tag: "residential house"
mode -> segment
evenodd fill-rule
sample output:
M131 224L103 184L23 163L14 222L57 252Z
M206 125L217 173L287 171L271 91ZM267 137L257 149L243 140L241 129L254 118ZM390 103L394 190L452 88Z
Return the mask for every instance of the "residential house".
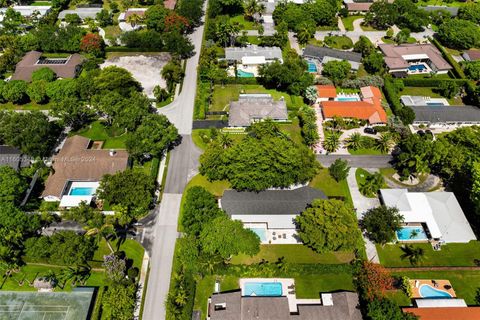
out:
M452 67L442 56L436 47L431 44L405 44L401 45L385 44L381 44L378 46L384 55L384 60L389 72L396 77L404 77L411 74L426 74L430 73L437 74L446 74Z
M263 243L277 242L281 240L286 243L299 243L298 239L295 238L296 234L296 226L294 221L295 217L301 213L316 199L328 199L322 191L306 186L290 190L267 190L259 192L243 192L232 190L226 190L219 202L220 207L234 220L239 220L243 222L246 227L255 231L259 236ZM283 240L283 234L287 237Z
M28 157L24 156L19 149L9 146L4 145L0 145L0 166L9 166L16 170L22 169L21 168L29 166L29 161Z
M441 129L441 131L450 131L465 126L480 125L480 108L473 106L453 106L437 105L433 107L428 105L420 105L416 106L411 106L415 114L415 118L413 124L414 127L424 126L433 129Z
M449 13L451 17L455 17L458 15L459 7L457 6L441 6L430 5L426 6L419 6L419 8L424 10L430 13L438 11L444 11Z
M480 50L476 49L472 49L465 51L462 55L462 57L467 61L476 61L480 60Z
M250 126L252 123L262 121L266 119L270 119L274 121L283 122L288 121L288 113L285 100L283 98L277 101L276 102L270 94L239 94L239 100L230 102L228 126L231 127L235 127L244 128Z
M12 77L12 80L17 80L32 81L32 73L40 68L47 67L56 73L59 78L75 78L81 69L81 64L84 62L85 58L78 54L73 54L66 58L49 58L43 57L41 52L35 51L31 51L25 54L25 55L19 63L17 63L15 71Z
M19 13L24 17L27 18L34 17L40 18L44 16L50 12L51 10L51 6L14 6L10 8ZM8 8L0 8L0 22L3 21L5 13L6 12Z
M326 101L333 101L337 96L336 87L332 85L318 85L316 86L317 92L317 98L316 102L318 103Z
M129 17L136 15L142 20L145 16L147 9L148 8L132 8L128 9L124 12L120 13L118 18L119 26L120 29L125 32L139 29L143 27L144 26L143 22L139 21L135 24L136 23L131 23Z
M250 45L246 47L231 47L225 48L225 59L231 64L236 64L237 74L240 77L254 77L258 75L258 67L262 65L277 61L283 64L283 58L281 49L278 47L261 47L254 45ZM233 72L235 69L233 66L229 68L229 73L231 76L235 76Z
M172 10L174 10L176 5L177 0L166 0L162 3L164 3L165 8Z
M248 320L259 319L266 320L270 319L281 320L362 320L359 304L358 295L353 292L344 292L325 293L321 294L321 300L316 299L302 300L287 296L288 294L284 293L280 296L248 296L242 295L242 291L234 291L225 293L213 294L209 300L208 314L207 319L214 320Z
M345 51L333 49L327 47L323 47L308 45L303 52L303 57L305 58L318 60L322 65L330 61L340 61L345 60L349 62L351 66L352 70L358 70L361 64L362 56L360 53L353 52L349 51Z
M80 136L74 136L67 139L63 147L53 160L53 171L48 178L46 182L42 197L46 201L60 201L60 207L73 207L78 205L83 201L90 203L94 198L95 193L103 176L107 174L113 174L125 170L128 166L128 153L123 150L107 150L101 149L101 143L92 141L90 139Z
M472 240L476 240L475 235L460 206L453 192L410 192L406 189L380 189L380 199L383 204L390 207L396 207L404 218L404 223L405 227L418 227L419 232L426 236L423 240L439 241L441 243L466 243ZM411 239L398 239L408 241ZM415 239L420 239L416 236Z
M96 19L97 14L103 9L100 6L99 8L93 7L87 7L85 8L77 8L73 10L64 10L59 13L58 18L61 20L65 20L66 16L70 14L75 14L79 16L82 21L83 19L83 21L88 18L92 19Z
M406 313L411 313L417 316L419 320L476 320L480 319L480 307L476 306L468 306L463 299L415 299L413 307L402 308L402 311Z
M370 8L373 3L373 1L369 2L356 2L352 0L344 0L344 4L347 9L349 12L350 13L364 13L368 12Z
M387 123L388 119L387 115L381 104L382 99L382 95L379 88L370 86L361 88L361 95L355 94L338 94L333 101L330 100L321 102L321 107L324 120L331 120L335 117L340 117L353 119L366 120L370 125L377 124L383 124Z

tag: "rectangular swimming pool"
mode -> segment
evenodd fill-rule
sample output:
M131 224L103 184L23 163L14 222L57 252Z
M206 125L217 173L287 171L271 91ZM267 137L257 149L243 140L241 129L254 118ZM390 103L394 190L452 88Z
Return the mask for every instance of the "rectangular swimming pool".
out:
M318 71L317 68L317 67L315 63L311 61L307 61L308 68L308 72L312 73L316 73Z
M253 73L244 71L239 69L238 71L237 69L237 77L242 78L248 78L255 77L255 75Z
M259 236L261 242L265 242L267 241L266 230L265 228L255 228L251 227L253 228L247 228L249 229Z
M244 284L244 290L243 292L244 296L256 296L271 297L282 296L282 284L279 282L248 282Z
M338 97L334 99L336 100L334 101L341 101L345 102L350 101L360 101L360 99L356 97Z
M396 232L397 236L398 241L421 241L428 240L428 238L423 227L419 226L402 226L401 229Z
M428 69L422 64L418 65L412 65L407 68L411 71L422 71Z
M90 196L94 194L96 190L95 188L91 187L72 187L70 190L69 195L74 196Z

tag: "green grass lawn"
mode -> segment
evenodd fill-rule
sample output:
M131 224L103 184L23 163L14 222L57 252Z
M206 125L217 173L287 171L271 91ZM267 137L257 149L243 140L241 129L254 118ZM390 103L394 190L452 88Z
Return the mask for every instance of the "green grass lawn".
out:
M463 6L468 2L464 1L453 1L433 0L422 0L415 3L419 6L445 6L458 7Z
M198 174L191 179L187 185L185 189L186 190L191 187L196 186L201 186L203 187L213 194L218 197L222 196L225 190L230 188L230 183L227 181L219 181L209 182L206 177L199 174Z
M357 168L356 172L355 173L356 180L359 187L365 183L368 176L373 175L370 173L362 168ZM369 198L374 198L378 195L374 194L368 195L362 194L365 196ZM384 186L383 184L382 188L387 188L387 186L384 182Z
M468 305L476 305L477 303L475 299L477 289L480 287L480 270L472 270L462 271L456 270L454 271L419 271L397 272L392 273L393 275L402 276L406 276L412 279L425 279L429 280L433 279L442 280L449 280L451 283L457 297L465 300Z
M322 168L316 176L312 180L309 185L311 187L322 190L326 196L331 197L340 197L345 198L348 203L352 204L350 192L346 180L343 180L339 182L335 181L330 175L327 168Z
M383 153L379 150L372 148L361 148L354 150L349 148L348 151L351 155L382 155Z
M144 248L136 241L131 239L127 239L123 242L116 240L110 242L114 250L124 251L127 257L133 260L133 266L141 269L142 262L144 254ZM110 250L107 245L104 239L102 239L96 252L95 252L93 260L96 262L100 262L99 266L95 267L102 267L101 264L103 261L103 256L110 254Z
M443 98L439 93L435 92L435 88L429 87L404 87L400 94L402 95L423 96L428 96L434 98ZM463 105L463 103L461 99L456 97L452 99L447 99L450 105Z
M8 103L4 103L0 104L0 110L28 110L32 111L37 110L50 110L53 104L49 103L43 104L39 104L32 102L20 105L11 103L12 102L6 102Z
M411 304L411 299L401 290L393 290L386 292L386 296L391 300L395 301L399 306L410 306Z
M247 264L258 263L263 259L270 262L276 262L279 258L284 257L287 262L291 263L310 264L308 263L331 264L335 264L348 263L354 258L354 254L351 252L335 252L319 254L308 247L301 244L288 244L284 245L276 244L274 245L261 245L259 254L252 257L243 254L233 257L231 261L232 264Z
M389 44L394 44L395 42L393 39L385 37L381 37L383 38L381 39L384 43Z
M425 253L422 261L418 262L418 266L475 266L473 259L480 259L480 241L472 241L466 244L453 243L442 246L441 251L434 251L431 245L427 243L414 244L414 246L423 248ZM411 266L407 258L403 260L400 258L403 252L400 250L401 245L387 245L384 247L377 245L377 249L380 260L383 265L389 267L409 267Z
M122 31L118 25L110 25L112 26L107 26L103 28L105 32L105 36L107 39L112 38L119 38L122 33Z
M284 96L288 109L296 109L303 105L304 105L303 98L295 96L290 96L289 94L272 89L267 89L260 85L228 85L222 86L217 84L214 89L211 106L209 107L209 111L228 111L230 101L234 101L238 100L240 93L266 93L271 94L274 99L278 100Z
M324 40L325 44L332 48L343 50L345 50L353 48L353 40L346 36L326 36Z
M342 17L342 21L346 30L348 31L352 31L354 30L353 23L354 21L363 17L364 16L358 15L354 15L350 16L347 17L343 18Z
M258 24L256 24L252 21L245 20L245 19L244 15L238 15L230 18L230 22L235 23L237 23L239 26L240 30L257 30L258 28Z
M125 149L125 143L127 136L126 134L122 134L117 136L114 136L107 127L105 127L101 121L95 121L89 125L89 126L74 133L88 138L92 140L99 141L104 141L103 149Z
M397 184L404 186L406 188L410 188L411 186L412 185L405 184L398 180L392 177L398 172L393 168L380 168L379 170L381 174L382 174L384 178L392 181ZM419 183L423 183L428 177L428 175L424 174L420 175L419 176Z
M255 45L259 45L261 42L259 37L255 36L247 36L248 42L251 44Z

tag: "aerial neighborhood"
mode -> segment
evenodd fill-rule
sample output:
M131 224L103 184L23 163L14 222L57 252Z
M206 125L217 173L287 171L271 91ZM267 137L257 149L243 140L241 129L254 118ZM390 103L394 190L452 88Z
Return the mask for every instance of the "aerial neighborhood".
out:
M480 2L459 0L62 0L6 1L0 5L0 282L0 319L117 320L480 320L480 17Z

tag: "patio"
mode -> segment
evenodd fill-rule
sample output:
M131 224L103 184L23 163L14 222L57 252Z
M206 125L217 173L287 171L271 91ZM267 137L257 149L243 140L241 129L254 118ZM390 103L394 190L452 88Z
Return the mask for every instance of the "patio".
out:
M447 296L445 293L447 293L451 296L446 298L455 298L456 294L452 287L452 286L449 280L429 280L416 279L412 280L408 280L412 289L412 298L439 298L443 294ZM421 288L426 285L431 290L437 291L441 295L429 296L422 295Z

